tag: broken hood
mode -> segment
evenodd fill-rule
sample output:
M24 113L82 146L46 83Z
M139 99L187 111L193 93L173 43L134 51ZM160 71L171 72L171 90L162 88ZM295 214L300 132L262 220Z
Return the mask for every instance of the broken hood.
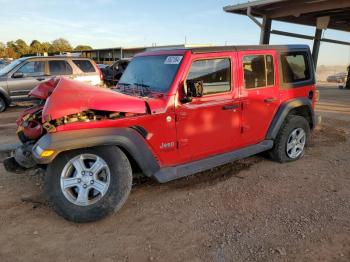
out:
M146 102L141 98L129 96L113 91L109 89L90 86L86 84L64 78L57 78L49 81L38 86L31 93L32 96L43 99L47 98L42 115L44 121L59 119L58 118L88 110L94 110L143 114L147 112Z

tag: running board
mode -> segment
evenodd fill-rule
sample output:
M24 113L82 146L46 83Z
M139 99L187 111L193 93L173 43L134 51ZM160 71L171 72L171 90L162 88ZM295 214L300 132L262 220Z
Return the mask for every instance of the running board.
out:
M181 165L173 167L168 167L162 168L154 174L154 176L158 182L163 183L198 173L212 168L226 164L230 162L248 157L268 150L273 147L273 140L265 140L261 142L261 143L230 152L210 157L204 159Z

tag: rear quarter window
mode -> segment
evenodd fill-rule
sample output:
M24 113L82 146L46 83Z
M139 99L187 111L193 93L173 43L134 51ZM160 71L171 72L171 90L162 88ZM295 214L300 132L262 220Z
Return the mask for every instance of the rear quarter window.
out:
M73 60L73 63L79 67L80 69L81 70L86 73L96 72L96 71L94 67L90 61L88 60Z
M310 66L309 66L307 53L303 52L289 52L291 53L283 54L281 56L281 63L282 67L283 79L284 83L286 83L291 84L310 80L311 76Z

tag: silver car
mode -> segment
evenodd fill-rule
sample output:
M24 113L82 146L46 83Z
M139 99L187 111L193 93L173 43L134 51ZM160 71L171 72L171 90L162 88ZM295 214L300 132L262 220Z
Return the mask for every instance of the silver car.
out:
M103 75L93 60L85 58L67 57L54 57L28 57L19 59L14 61L0 70L0 112L2 112L14 101L22 101L28 99L28 93L41 82L49 79L55 76L64 76L96 86L103 86Z

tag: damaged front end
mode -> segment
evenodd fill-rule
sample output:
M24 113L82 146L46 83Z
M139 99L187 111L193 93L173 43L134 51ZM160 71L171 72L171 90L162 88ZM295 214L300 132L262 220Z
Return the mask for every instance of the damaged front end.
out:
M133 97L116 92L109 89L93 87L85 84L64 78L54 78L50 80L42 83L32 90L29 95L37 99L38 103L34 106L24 111L19 117L16 122L17 126L17 134L22 144L15 151L13 157L5 160L4 165L7 170L11 172L20 172L26 169L34 168L37 164L32 154L32 149L39 139L49 133L54 133L64 129L66 126L78 123L85 124L84 128L89 128L89 123L105 122L148 114L150 111L146 101L139 97Z

